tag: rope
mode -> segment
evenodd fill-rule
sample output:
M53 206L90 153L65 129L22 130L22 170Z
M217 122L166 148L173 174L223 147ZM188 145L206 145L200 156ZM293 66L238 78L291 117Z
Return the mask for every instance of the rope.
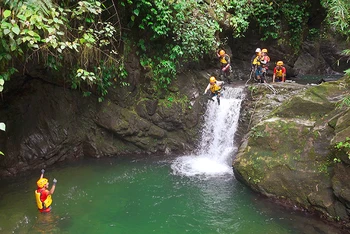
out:
M277 94L278 92L272 85L265 83L263 83L265 87L267 87L271 92L272 90L273 94Z
M249 78L246 82L245 85L246 87L248 83L252 78L253 70L251 70L251 72L249 76Z

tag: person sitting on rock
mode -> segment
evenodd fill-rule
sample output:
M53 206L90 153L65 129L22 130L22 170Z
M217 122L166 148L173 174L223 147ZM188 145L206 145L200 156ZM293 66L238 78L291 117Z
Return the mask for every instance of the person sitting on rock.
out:
M277 82L285 82L286 78L286 68L282 65L284 65L283 61L279 61L276 63L276 67L274 69L273 73L273 77L272 81L274 84L275 80Z
M204 92L205 95L209 90L211 91L210 96L211 100L215 95L217 97L218 105L220 105L220 94L222 87L223 86L225 82L223 81L217 81L215 77L213 76L211 76L209 80L209 83Z

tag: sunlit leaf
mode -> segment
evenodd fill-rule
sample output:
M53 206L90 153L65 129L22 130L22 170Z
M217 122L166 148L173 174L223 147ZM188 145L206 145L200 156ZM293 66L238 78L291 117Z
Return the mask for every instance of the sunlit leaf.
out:
M6 35L10 33L10 30L6 28L6 30L5 28L3 32L4 34L5 35Z
M9 16L11 15L11 11L10 10L6 10L3 12L4 18L10 17Z
M0 130L5 131L6 130L6 126L5 123L0 122Z
M12 27L12 32L14 32L17 36L20 32L20 27L19 29L18 25L14 25L16 26Z

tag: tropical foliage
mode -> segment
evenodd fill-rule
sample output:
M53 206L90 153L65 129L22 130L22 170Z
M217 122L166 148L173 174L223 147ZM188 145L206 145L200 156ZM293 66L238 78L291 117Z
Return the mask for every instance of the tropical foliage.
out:
M141 65L146 68L150 69L157 88L166 88L174 77L181 63L193 60L198 60L218 46L215 34L220 30L219 25L210 15L206 4L201 4L196 0L183 0L173 1L151 0L131 1L133 0L119 0L120 8L127 12L132 12L126 20L128 26L134 31L138 32L134 40L137 41L138 51L141 58Z
M64 77L71 77L70 82L73 88L83 88L82 81L88 86L97 85L101 91L102 96L106 94L110 82L104 82L103 77L106 72L106 68L114 67L118 75L118 68L123 66L123 59L118 54L117 48L120 43L117 36L117 29L114 22L102 20L102 4L98 1L80 1L74 5L69 5L72 1L59 2L61 5L53 1L47 0L43 1L39 0L14 1L6 0L0 6L2 10L1 18L0 43L0 67L1 71L0 76L1 91L3 88L3 83L10 79L11 75L20 69L26 72L28 64L42 62L47 69L56 70L60 70ZM14 61L19 61L20 65L18 64L14 65ZM125 76L125 72L120 74Z
M101 102L109 87L116 85L127 85L125 78L127 74L124 62L130 52L139 55L141 66L148 70L155 89L164 89L172 82L178 71L185 63L189 64L216 50L222 44L219 34L226 25L232 28L232 37L244 37L248 27L258 27L261 40L273 39L298 51L304 37L310 9L315 2L310 0L282 0L277 2L268 0L224 0L220 1L176 0L106 0L102 2L91 0L79 1L63 0L5 0L0 2L0 92L4 89L4 83L16 72L26 72L31 64L39 63L52 71L58 71L65 81L70 83L72 88L80 88L86 97L94 91L99 93ZM331 27L349 37L349 0L320 0L327 12L327 21ZM344 55L349 55L349 51L345 50Z
M348 39L346 40L350 40L350 1L346 0L321 0L322 5L328 10L326 21L331 28L333 30L343 35ZM350 48L343 51L343 55L349 58L348 62L350 62ZM348 69L345 71L348 76L350 76L350 69Z

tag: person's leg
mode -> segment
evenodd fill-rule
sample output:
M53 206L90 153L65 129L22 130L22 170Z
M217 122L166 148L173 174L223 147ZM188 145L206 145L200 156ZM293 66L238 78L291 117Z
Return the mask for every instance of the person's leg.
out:
M220 91L217 91L215 94L216 97L218 102L218 105L220 105Z
M219 80L224 80L225 79L225 75L223 70L222 69L223 67L220 68Z
M232 83L231 82L230 77L230 72L228 69L227 72L226 70L224 74L226 75L224 75L226 80L227 80L228 84Z
M258 67L255 72L255 75L258 82L260 82L261 77L260 76L260 72L259 67Z

